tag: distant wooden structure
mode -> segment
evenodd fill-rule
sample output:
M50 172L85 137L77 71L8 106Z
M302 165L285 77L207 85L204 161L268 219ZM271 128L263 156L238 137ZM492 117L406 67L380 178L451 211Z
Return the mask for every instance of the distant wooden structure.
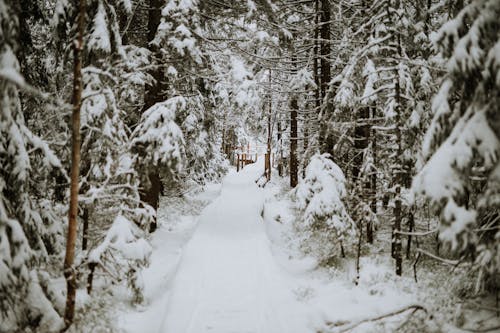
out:
M257 161L258 155L257 151L256 151L254 156L255 156L254 160L252 157L253 157L252 151L250 147L250 143L245 146L239 146L233 147L233 150L237 151L236 154L236 164L235 162L238 173L240 169L249 164L255 163Z

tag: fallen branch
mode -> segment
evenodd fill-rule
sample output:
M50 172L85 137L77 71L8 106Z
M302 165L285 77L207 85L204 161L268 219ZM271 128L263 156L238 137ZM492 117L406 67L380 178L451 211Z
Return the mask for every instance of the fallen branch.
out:
M407 236L425 236L438 232L438 229L433 229L433 230L422 232L407 232L398 230L394 231L394 233Z
M451 266L456 266L460 264L460 260L451 260L443 258L442 258L424 250L420 248L417 248L417 252L425 255L439 261Z
M409 310L413 310L411 314L412 315L418 311L421 310L427 313L427 309L423 306L419 304L411 304L404 307L375 317L362 319L357 321L353 323L348 323L340 325L341 326L336 326L336 323L327 323L328 326L332 327L332 326L336 329L340 329L335 333L341 333L349 331L353 329L362 324L369 322L377 321L403 313Z
M498 332L500 329L500 325L498 326L497 326L486 328L475 329L469 328L461 328L462 330L470 332L493 332L491 331Z

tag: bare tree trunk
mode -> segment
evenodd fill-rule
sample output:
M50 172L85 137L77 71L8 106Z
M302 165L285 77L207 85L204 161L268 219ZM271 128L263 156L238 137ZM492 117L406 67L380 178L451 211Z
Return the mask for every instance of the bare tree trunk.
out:
M414 231L414 216L412 211L410 211L408 217L408 228L409 234L407 239L406 256L407 259L410 259L411 249L411 245L412 237L411 233Z
M334 144L334 139L328 127L328 124L333 112L333 106L325 98L328 91L328 86L331 80L330 55L331 50L330 45L330 29L331 11L330 0L321 0L321 7L319 21L319 32L320 36L319 49L320 74L319 79L320 88L321 112L320 135L322 142L319 142L321 148L321 152L333 154Z
M321 25L320 29L321 41L321 61L321 91L322 97L326 96L326 93L328 89L328 85L331 80L331 73L329 57L330 55L330 25L331 15L330 0L321 0Z
M272 111L272 97L271 93L269 93L268 110L268 116L267 123L268 127L267 132L268 130L267 143L267 151L265 165L266 180L270 182L271 176L271 154L272 132L272 125L271 121ZM269 70L269 83L271 86L271 70Z
M298 169L297 148L298 128L297 124L298 106L298 99L296 94L294 91L290 104L291 108L290 117L290 186L293 188L297 186L298 182ZM295 65L296 58L294 54L292 53L292 57L293 75L296 71L296 63ZM294 50L291 52L295 52Z
M67 296L64 318L66 330L72 324L75 311L76 281L76 274L74 266L75 247L77 232L78 199L79 183L80 151L81 142L80 129L80 114L82 99L82 70L81 56L83 45L83 37L85 25L85 13L86 5L85 0L79 0L79 12L77 24L77 37L73 44L74 64L74 81L72 101L73 106L72 121L72 143L71 166L70 198L68 218L68 228L66 250L64 264L64 275L66 279L67 289Z
M374 166L370 171L370 184L371 204L370 202L371 211L375 214L377 214L377 171ZM377 162L377 135L376 130L372 126L370 135L372 147L372 151L373 165L375 166ZM374 238L373 231L373 225L371 222L367 224L367 243L373 243ZM371 106L370 118L375 118L375 112L376 108Z
M83 251L87 250L88 246L88 230L92 213L92 209L93 210L91 205L85 205L84 209L83 210L83 215L82 217L83 221L82 242L82 251Z
M290 132L290 185L292 188L296 186L298 182L298 172L297 149L297 124L298 102L296 96L294 96L291 102L290 127L291 127Z
M402 136L401 129L402 125L401 116L401 90L398 71L397 69L393 72L395 83L396 117L395 115L397 149L396 154L396 158L394 170L395 198L393 230L392 240L393 256L396 263L396 275L402 275L402 251L401 236L398 231L401 231L402 207L401 192L403 167L402 158ZM396 33L395 42L397 49L397 55L401 56L401 42L399 33ZM387 14L391 17L389 9L387 7Z
M277 140L279 148L279 152L280 156L278 158L278 174L280 177L283 176L283 156L282 137L282 133L281 122L278 118L277 123Z

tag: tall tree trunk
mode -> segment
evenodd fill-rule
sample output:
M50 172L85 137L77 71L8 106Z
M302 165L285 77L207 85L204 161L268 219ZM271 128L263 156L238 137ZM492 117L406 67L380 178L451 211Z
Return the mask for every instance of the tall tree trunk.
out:
M297 124L298 106L298 99L297 95L294 91L293 93L290 105L291 109L290 116L290 186L293 188L297 186L298 182L298 165L297 150L298 128ZM291 57L293 69L292 71L292 75L295 75L296 71L296 58L292 47L292 57Z
M371 200L370 207L373 214L377 214L377 170L375 166L377 165L377 134L375 128L371 127L371 132L370 134L373 165L370 171L370 190ZM367 243L373 243L374 238L373 231L373 223L371 222L367 224ZM375 118L376 107L370 107L370 118Z
M277 140L279 152L278 163L278 174L280 177L283 176L283 156L282 137L282 130L281 123L280 119L277 119Z
M159 204L159 199L161 192L162 185L160 176L158 170L152 170L147 174L149 186L143 186L143 191L141 191L141 200L150 205L157 212ZM155 104L163 100L162 95L162 80L164 80L163 73L160 66L156 66L150 73L155 80L151 85L147 85L146 88L144 100L144 107L143 112ZM164 1L160 0L149 0L149 6L150 4L148 19L148 41L151 42L155 37L161 18L161 7ZM154 232L157 227L156 215L150 227L150 232ZM156 50L150 49L154 53Z
M396 68L393 73L395 84L395 120L396 129L395 130L397 144L397 148L393 172L395 173L393 175L395 190L394 220L393 225L392 242L393 256L395 260L397 275L402 275L402 251L401 236L399 233L401 230L402 208L401 190L403 178L402 177L403 170L402 153L403 153L402 146L402 136L401 129L402 125L401 114L402 110L401 105L401 90L398 70ZM397 50L396 56L401 56L401 42L399 33L395 32L394 43ZM391 15L389 8L387 8L387 13L390 19Z
M77 231L78 200L79 182L80 152L81 141L80 130L80 114L82 99L82 72L81 55L83 47L83 39L85 24L85 15L86 5L85 0L79 0L79 12L77 24L77 37L73 44L74 66L73 70L74 80L72 102L73 106L72 119L72 143L71 166L70 199L68 217L68 228L66 250L64 264L64 275L66 279L67 289L67 295L65 312L64 316L65 326L67 328L72 324L75 312L76 280L76 272L73 266L74 262Z
M272 96L270 91L268 98L269 98L268 103L267 132L268 132L267 139L267 151L265 165L266 180L270 182L271 176L271 154L272 132L272 123L271 119L272 115ZM271 70L269 70L269 84L271 87Z
M321 41L321 51L320 49L321 57L321 91L322 97L326 96L326 93L328 89L328 85L331 80L331 73L329 55L330 57L330 25L331 15L330 0L321 0L321 25L320 29Z
M319 49L320 75L319 77L321 108L320 138L324 141L320 143L321 151L333 154L334 143L334 139L328 126L334 108L326 97L328 90L328 86L331 80L330 48L330 39L331 11L330 0L321 0L321 6L319 22L320 45Z
M297 124L298 104L297 97L293 95L291 102L290 125L290 186L293 188L297 186L298 180L298 171L297 148Z

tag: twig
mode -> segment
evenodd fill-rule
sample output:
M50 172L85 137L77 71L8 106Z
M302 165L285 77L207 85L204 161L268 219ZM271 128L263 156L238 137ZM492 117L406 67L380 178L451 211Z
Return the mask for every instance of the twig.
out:
M420 258L421 254L422 253L418 252L415 260L413 264L414 278L415 282L418 283L417 278L417 265Z
M419 310L423 310L426 314L428 312L426 308L419 304L412 304L402 308L383 314L375 317L363 319L351 324L346 324L337 327L341 329L336 333L341 333L349 331L358 326L364 323L369 322L377 321L385 318L394 316L405 312L409 310L413 309L412 315ZM329 323L328 326L334 326L334 323Z

